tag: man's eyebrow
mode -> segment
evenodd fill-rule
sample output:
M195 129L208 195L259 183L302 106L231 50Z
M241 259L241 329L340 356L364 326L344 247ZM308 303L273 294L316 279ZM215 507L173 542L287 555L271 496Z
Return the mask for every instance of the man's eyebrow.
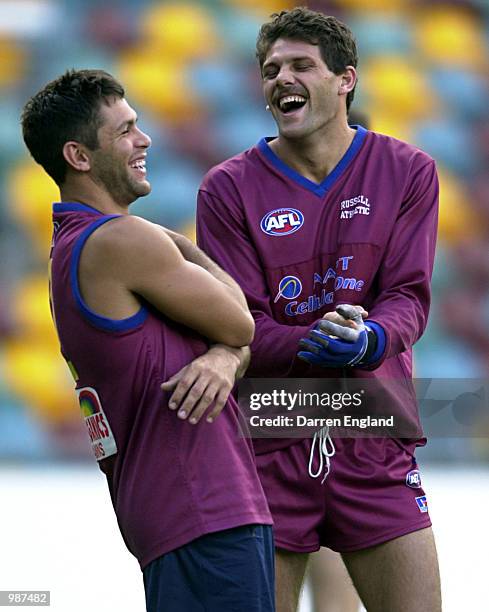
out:
M278 64L273 60L268 60L264 62L262 66L262 69L264 69L270 66L275 66Z
M122 129L133 125L137 122L138 118L136 115L134 118L127 120L126 120L119 125L116 129L117 132L121 131Z
M312 57L308 55L297 55L286 59L285 61L291 62L306 61L310 61L314 63L316 60ZM277 64L276 60L271 59L266 61L265 61L262 67L262 69L264 69L270 66L276 66Z

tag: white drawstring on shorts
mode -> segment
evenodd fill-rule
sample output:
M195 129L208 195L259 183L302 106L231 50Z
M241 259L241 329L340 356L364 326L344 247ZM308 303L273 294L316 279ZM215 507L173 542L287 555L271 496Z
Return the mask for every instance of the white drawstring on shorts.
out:
M323 471L323 468L325 464L324 476L320 484L323 484L330 473L331 459L335 453L335 447L332 439L329 433L329 427L325 426L315 433L312 441L309 460L309 475L313 478L319 477ZM318 442L319 458L319 467L316 473L313 472L313 465L316 442Z

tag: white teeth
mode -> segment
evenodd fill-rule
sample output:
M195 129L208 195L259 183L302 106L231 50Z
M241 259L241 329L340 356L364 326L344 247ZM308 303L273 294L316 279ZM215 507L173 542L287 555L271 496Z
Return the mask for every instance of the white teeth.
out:
M145 170L146 163L145 160L138 160L129 165L131 166L129 167L135 168L141 170Z
M279 104L279 105L282 110L285 104L296 102L299 103L304 103L306 102L306 98L300 95L289 95L280 99Z

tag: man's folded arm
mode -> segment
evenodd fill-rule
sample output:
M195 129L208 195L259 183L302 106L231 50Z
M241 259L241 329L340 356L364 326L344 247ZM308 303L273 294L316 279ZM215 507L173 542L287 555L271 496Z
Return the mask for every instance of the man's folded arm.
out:
M169 318L194 330L212 341L238 347L248 345L253 338L254 324L251 315L241 302L239 290L214 276L201 266L186 260L164 229L159 226L134 216L127 216L117 219L94 233L91 248L99 260L125 289L144 299Z

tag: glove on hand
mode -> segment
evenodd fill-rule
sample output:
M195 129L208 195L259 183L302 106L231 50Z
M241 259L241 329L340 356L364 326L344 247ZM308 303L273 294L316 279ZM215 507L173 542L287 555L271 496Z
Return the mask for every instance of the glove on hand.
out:
M299 345L302 350L297 354L299 358L313 365L338 368L360 364L365 356L369 347L369 332L375 339L375 333L364 322L359 309L351 304L337 305L336 312L346 319L350 319L356 324L356 328L346 327L323 319L318 322L314 329L310 331L308 337L301 340Z

